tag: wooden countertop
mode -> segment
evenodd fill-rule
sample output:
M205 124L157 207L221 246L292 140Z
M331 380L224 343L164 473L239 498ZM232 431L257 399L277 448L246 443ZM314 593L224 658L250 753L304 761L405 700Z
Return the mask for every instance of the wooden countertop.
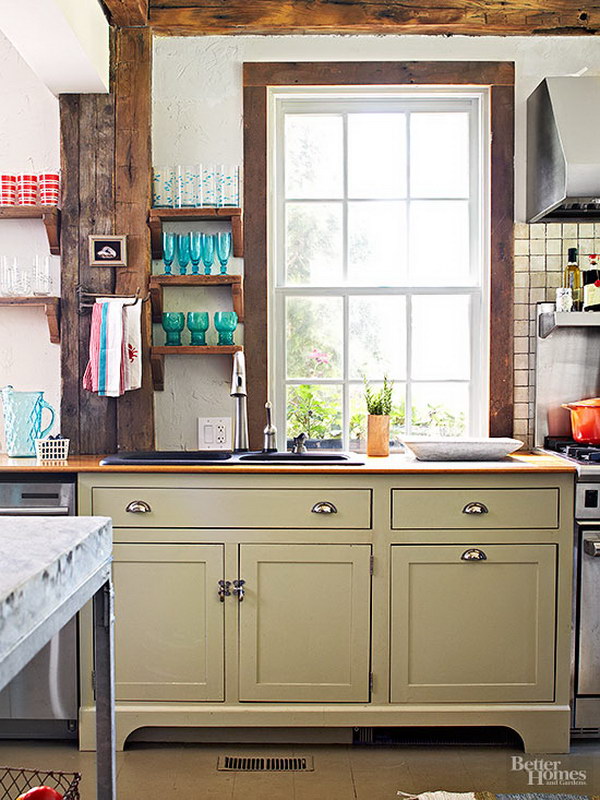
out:
M295 465L241 465L223 466L218 464L207 466L100 466L101 455L90 455L74 456L65 462L51 463L38 463L35 458L11 458L0 454L0 473L88 473L92 472L105 473L232 473L255 474L260 473L301 474L401 474L426 473L436 474L455 473L477 474L486 473L575 473L575 467L561 458L548 455L521 454L509 457L501 461L489 462L429 462L417 461L402 454L394 454L384 458L370 458L365 456L365 466L312 465L308 467Z

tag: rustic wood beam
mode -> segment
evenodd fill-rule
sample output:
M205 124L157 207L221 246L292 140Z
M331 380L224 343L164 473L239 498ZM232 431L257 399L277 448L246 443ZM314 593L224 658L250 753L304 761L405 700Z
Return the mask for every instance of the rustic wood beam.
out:
M143 26L147 25L148 19L148 0L102 0L104 6L111 24L119 27L138 26Z
M600 0L463 0L150 0L149 22L156 33L175 35L278 34L455 34L481 35L598 35L600 31Z
M147 222L150 199L151 175L151 58L152 50L151 33L148 27L117 28L115 37L114 76L115 116L115 208L116 232L128 234L128 267L117 269L116 288L118 293L134 293L139 287L145 296L148 290L151 267L150 234ZM142 359L143 381L141 389L129 392L118 400L117 421L117 444L119 449L129 450L154 449L154 413L150 350L152 332L150 302L144 302L142 314Z

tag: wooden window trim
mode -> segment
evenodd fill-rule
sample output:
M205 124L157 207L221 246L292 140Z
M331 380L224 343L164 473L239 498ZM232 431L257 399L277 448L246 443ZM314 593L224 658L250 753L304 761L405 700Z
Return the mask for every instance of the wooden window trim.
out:
M248 380L251 390L248 397L250 447L257 449L261 446L268 387L267 343L268 333L267 146L267 89L272 86L375 85L456 85L485 86L490 88L491 141L490 278L490 403L489 418L490 436L510 436L513 428L513 235L514 213L514 64L510 62L321 62L245 63L243 72L245 255L244 281L247 306L244 332Z

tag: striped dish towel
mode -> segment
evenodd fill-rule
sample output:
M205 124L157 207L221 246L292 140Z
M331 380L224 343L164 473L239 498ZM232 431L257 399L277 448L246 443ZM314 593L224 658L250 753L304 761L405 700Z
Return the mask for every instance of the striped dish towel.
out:
M87 390L96 393L100 396L119 397L125 392L126 345L124 333L124 306L127 300L118 298L101 298L93 305L90 337L89 360L83 378L83 387Z

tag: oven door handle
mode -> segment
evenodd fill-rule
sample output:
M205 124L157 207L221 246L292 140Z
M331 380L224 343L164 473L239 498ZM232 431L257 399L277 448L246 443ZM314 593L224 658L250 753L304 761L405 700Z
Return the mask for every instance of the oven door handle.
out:
M33 506L31 507L0 507L0 516L69 516L69 508L62 506L47 507Z
M584 538L583 543L583 548L585 553L591 557L600 558L600 539L596 538Z

